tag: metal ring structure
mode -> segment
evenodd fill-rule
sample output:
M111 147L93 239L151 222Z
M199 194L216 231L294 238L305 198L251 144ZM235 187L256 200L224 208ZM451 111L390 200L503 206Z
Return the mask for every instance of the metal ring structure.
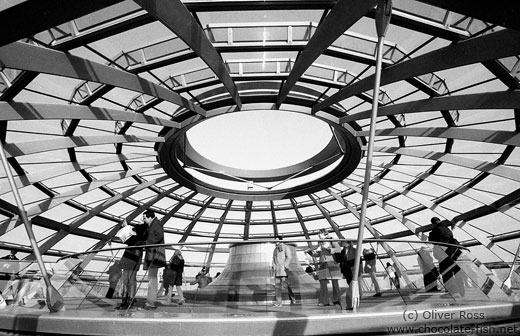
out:
M320 152L307 159L285 167L268 169L251 170L228 166L215 162L201 155L191 144L186 134L190 129L208 120L204 119L174 131L166 136L167 140L158 146L159 162L168 175L182 185L196 191L213 196L241 200L274 200L295 197L326 188L346 178L358 165L362 157L361 143L352 133L349 129L328 120L308 114L308 118L315 118L328 124L331 130L331 137L329 141ZM280 184L284 181L297 177L307 177L312 173L331 167L331 165L336 165L333 169L318 178L303 182L297 186L277 188L267 188L263 190L239 190L216 185L195 177L185 169L192 168L201 171L210 176L226 180L234 180L252 183L271 182ZM278 113L297 113L280 111Z

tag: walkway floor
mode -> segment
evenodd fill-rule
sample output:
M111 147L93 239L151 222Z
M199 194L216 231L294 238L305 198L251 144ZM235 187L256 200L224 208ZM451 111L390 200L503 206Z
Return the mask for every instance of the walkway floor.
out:
M310 335L381 334L469 334L520 335L520 298L516 295L505 301L494 301L477 296L470 290L465 297L455 299L444 293L425 293L406 291L401 292L387 291L381 297L365 296L356 311L341 310L339 306L318 307L314 301L276 307L271 305L252 305L232 303L216 303L188 302L183 305L165 305L162 296L156 309L146 310L141 308L126 310L115 310L118 300L91 297L83 300L66 298L64 312L50 313L44 303L35 301L33 307L9 306L0 311L0 333L21 335L30 334L91 335L209 335ZM144 298L138 298L138 306L143 306Z

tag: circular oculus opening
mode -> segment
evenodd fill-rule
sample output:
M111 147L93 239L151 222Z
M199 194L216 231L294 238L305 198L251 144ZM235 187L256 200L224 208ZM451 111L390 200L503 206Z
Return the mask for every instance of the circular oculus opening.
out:
M223 166L246 170L266 170L287 167L309 159L319 153L330 141L333 134L329 125L320 119L299 113L292 113L269 110L256 110L219 115L197 124L186 132L186 137L194 150L207 159Z
M159 159L165 170L169 175L181 184L199 192L219 197L248 200L259 200L278 199L298 196L330 186L350 174L358 164L361 157L360 144L351 133L339 125L318 117L302 113L273 110L256 110L228 113L205 119L179 130L172 131L166 142L159 147Z

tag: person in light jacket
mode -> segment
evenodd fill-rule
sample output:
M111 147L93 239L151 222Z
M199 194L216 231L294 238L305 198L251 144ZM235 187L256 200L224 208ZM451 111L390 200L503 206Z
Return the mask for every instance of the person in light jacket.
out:
M318 277L320 284L320 295L319 297L318 306L322 306L339 305L341 308L339 282L342 278L342 276L339 265L333 258L333 254L342 252L338 242L332 240L333 238L331 237L326 229L320 229L319 234L319 239L321 240L317 249L308 251L309 254L314 257L319 257L319 268L317 271ZM329 280L330 282L331 280L333 293L331 303L328 287Z
M278 307L282 306L282 288L286 288L292 305L296 303L295 296L290 285L287 280L290 262L291 260L291 252L289 248L282 242L283 238L280 236L276 236L277 242L273 252L273 256L272 267L275 279L275 295L276 301L273 305Z

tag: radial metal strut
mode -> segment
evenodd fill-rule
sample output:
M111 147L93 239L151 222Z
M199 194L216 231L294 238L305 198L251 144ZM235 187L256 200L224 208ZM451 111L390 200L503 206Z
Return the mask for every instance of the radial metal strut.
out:
M355 275L359 274L360 265L361 249L363 241L363 235L366 219L366 215L367 203L370 181L374 141L378 106L378 95L380 84L384 39L390 21L392 6L391 0L378 0L375 19L378 38L376 60L375 83L374 81L372 108L369 137L363 190L362 191L362 199L359 230L357 240L356 256L353 273L354 275L353 279L349 285L347 296L347 308L355 310L359 305L359 296L358 279Z

